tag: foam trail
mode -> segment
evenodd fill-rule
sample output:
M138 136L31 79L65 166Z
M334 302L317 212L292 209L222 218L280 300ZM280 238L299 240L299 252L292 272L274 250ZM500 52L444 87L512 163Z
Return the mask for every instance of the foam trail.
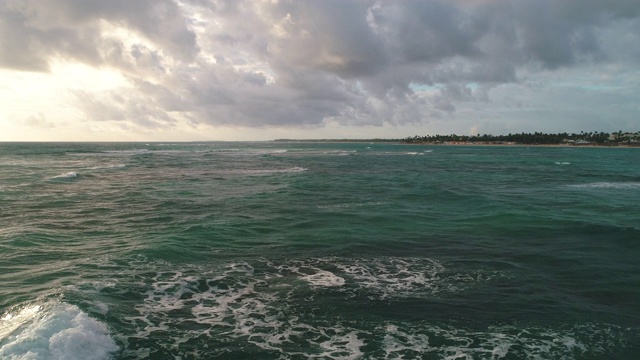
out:
M64 303L50 303L24 306L20 308L15 308L4 314L0 320L0 359L16 360L37 360L54 359L77 360L98 360L109 359L119 348L110 336L106 325L90 317L76 306Z

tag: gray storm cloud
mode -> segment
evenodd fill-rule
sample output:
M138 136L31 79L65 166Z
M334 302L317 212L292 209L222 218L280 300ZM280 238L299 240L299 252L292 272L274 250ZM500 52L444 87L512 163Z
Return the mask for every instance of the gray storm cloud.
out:
M92 121L128 121L147 128L172 127L179 117L194 123L252 126L320 126L330 120L344 125L414 124L455 112L457 103L490 101L491 88L521 81L521 73L531 74L610 63L638 66L640 17L640 1L557 0L427 0L421 1L315 0L301 1L109 0L4 0L0 5L0 66L9 70L48 72L53 61L70 61L119 71L132 86L110 92L83 91L74 93L78 108Z

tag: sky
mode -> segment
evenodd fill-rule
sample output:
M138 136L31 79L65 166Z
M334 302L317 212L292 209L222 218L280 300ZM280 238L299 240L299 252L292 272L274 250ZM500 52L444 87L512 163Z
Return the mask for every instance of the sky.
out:
M1 0L0 5L0 141L187 141L354 138L395 138L432 134L503 134L525 132L640 131L640 1L636 0L272 0Z

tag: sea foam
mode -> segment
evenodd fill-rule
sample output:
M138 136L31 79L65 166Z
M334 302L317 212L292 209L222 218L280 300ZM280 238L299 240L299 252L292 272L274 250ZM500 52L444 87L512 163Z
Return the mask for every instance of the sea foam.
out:
M243 261L227 263L212 267L177 267L168 263L138 259L128 263L132 272L111 275L122 278L117 281L108 280L109 292L124 290L142 295L133 312L123 320L117 336L125 348L120 355L133 359L147 359L154 354L164 354L166 358L196 359L203 358L276 358L285 360L300 359L410 359L427 358L450 359L573 359L588 354L604 355L624 346L629 340L637 338L637 331L604 324L593 324L541 327L531 324L498 324L488 327L468 327L462 322L444 322L435 320L381 321L376 325L347 316L333 317L332 306L325 307L323 301L315 302L314 299L368 299L380 305L380 301L396 303L421 297L448 296L453 292L465 292L465 284L476 284L502 275L483 272L460 273L432 259L412 258L360 258L325 257L321 258Z
M495 325L485 329L473 330L457 326L442 324L437 325L426 322L401 322L388 324L377 329L386 333L382 342L386 359L419 358L464 359L567 359L583 358L586 354L596 354L606 358L606 354L611 355L611 351L622 346L628 337L637 335L632 331L612 325L600 324L587 324L555 328L532 326Z
M0 319L0 358L9 360L43 360L48 359L81 360L94 360L109 359L119 348L110 336L106 325L90 317L76 306L59 302L27 305L13 309L2 315Z
M302 279L306 280L311 284L315 286L333 287L338 286L343 286L345 283L345 279L328 271L318 269L316 273L303 276Z

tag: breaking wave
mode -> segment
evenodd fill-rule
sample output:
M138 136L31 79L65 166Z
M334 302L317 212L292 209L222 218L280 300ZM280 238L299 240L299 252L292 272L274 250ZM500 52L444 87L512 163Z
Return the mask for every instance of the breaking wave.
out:
M76 306L60 302L50 302L48 303L30 304L14 308L3 314L0 320L0 358L10 360L41 360L54 359L77 360L95 360L110 359L112 354L120 349L111 337L106 325L90 317Z

